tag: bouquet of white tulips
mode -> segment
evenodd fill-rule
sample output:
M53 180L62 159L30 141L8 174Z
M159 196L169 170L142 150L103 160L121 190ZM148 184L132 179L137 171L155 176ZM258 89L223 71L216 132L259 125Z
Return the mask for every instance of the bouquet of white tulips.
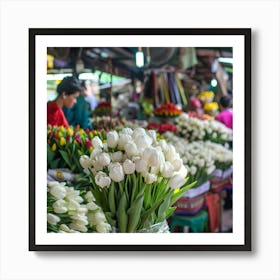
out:
M172 215L176 207L173 207L174 203L194 184L187 184L187 170L184 166L182 160L173 145L169 144L163 139L158 141L156 137L156 132L152 130L147 131L142 128L137 128L133 130L130 128L124 128L120 132L110 131L107 134L107 142L103 143L97 135L92 141L94 149L89 156L85 155L81 156L80 163L84 170L89 175L91 182L91 190L96 200L97 205L101 207L110 225L114 228L116 232L149 232L149 228L157 224L165 222L168 217Z
M83 194L80 191L76 190L72 187L68 187L65 182L60 182L54 181L48 183L47 194L47 232L66 233L79 233L94 232L105 233L111 231L111 227L107 222L106 218L101 208L95 204L95 199L91 192L87 192Z

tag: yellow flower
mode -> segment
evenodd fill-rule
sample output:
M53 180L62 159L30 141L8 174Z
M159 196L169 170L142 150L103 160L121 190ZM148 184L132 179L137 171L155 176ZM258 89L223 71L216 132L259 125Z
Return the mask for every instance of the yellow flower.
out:
M93 146L89 147L89 151L92 152L93 151L93 147L91 147Z
M93 137L93 133L91 131L89 134L89 138L92 139Z
M63 132L65 131L65 127L64 126L60 126L60 131Z
M60 140L60 145L62 146L66 145L66 139L63 137L61 137Z
M85 133L83 129L80 129L79 132L80 135L83 135Z
M51 151L56 151L57 147L55 142L54 144L53 144L51 149L53 150Z
M72 136L74 132L73 133L73 128L72 127L68 127L67 131L68 135Z
M209 102L211 103L206 103L204 106L204 110L207 111L214 111L218 110L219 107L217 102Z

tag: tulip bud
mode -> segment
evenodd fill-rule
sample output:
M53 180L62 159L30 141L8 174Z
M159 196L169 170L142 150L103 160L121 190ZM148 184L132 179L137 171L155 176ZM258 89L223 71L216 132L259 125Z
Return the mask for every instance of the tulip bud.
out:
M117 163L113 163L109 168L109 175L111 179L115 182L119 182L123 180L124 180L124 176L123 167L122 168L121 164Z
M91 167L93 163L91 159L86 155L82 155L79 160L80 163L83 168L86 169L90 167L90 165Z
M126 174L130 174L134 173L135 169L135 163L128 159L126 159L123 164L124 173Z
M49 213L47 215L47 222L52 225L56 225L60 220L61 219L57 216L53 214Z
M116 147L118 143L119 137L118 133L115 131L111 131L107 133L107 143L109 148L114 148Z
M185 178L178 174L175 175L169 180L168 185L170 188L175 189L182 187L185 183Z
M54 144L53 144L51 149L53 150L51 151L56 151L57 147L55 142Z

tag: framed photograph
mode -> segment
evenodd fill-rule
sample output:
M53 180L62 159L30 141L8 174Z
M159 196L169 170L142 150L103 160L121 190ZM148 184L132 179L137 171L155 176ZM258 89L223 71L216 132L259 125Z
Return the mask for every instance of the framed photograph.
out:
M251 251L251 30L246 28L179 29L76 29L30 28L29 33L29 251ZM60 91L59 86L68 75L82 81L91 81L90 89L100 103L91 110L95 118L98 111L111 120L98 126L95 122L90 129L83 129L79 126L50 126L47 120L49 111L47 104L58 98L69 98L66 89ZM207 177L195 176L196 172L182 155L195 149L201 154L215 151L216 145L220 145L231 152L232 160L229 166L215 164L213 170L208 166ZM227 134L215 126L205 128L205 122L216 122L216 114L221 96L231 96L233 121L229 130L232 138L217 137ZM181 142L181 151L177 150L178 142L164 134L151 134L152 127L143 125L148 114L155 128L163 122L161 113L171 109L170 117L165 119L165 124L174 125L178 136L189 142ZM123 91L128 92L134 99L123 106L119 116L125 122L120 124L128 139L135 139L133 143L128 141L121 145L121 135L112 123L114 118L117 97ZM187 137L189 128L203 122L203 134L195 140L209 143L207 152L200 150ZM231 224L227 230L223 228L222 222L225 200L231 198L230 216ZM191 116L186 109L196 102L201 102L195 109L204 109L204 114L197 111ZM150 160L149 172L139 171L144 166L139 163L145 156ZM137 122L142 134L138 137L132 124L135 117L142 121ZM183 169L187 170L182 184L176 186L179 173ZM171 156L167 151L173 140L176 148ZM177 159L178 169L172 161L177 155L182 157ZM118 151L122 156L121 165L117 158ZM153 172L153 167L160 167L158 173ZM153 113L149 112L149 105L153 105ZM172 175L162 176L168 173L172 168ZM207 121L197 116L207 116ZM97 164L102 162L102 167L97 169ZM190 118L198 120L190 124ZM179 110L180 116L174 119ZM159 107L164 104L170 107ZM205 101L209 96L210 102Z

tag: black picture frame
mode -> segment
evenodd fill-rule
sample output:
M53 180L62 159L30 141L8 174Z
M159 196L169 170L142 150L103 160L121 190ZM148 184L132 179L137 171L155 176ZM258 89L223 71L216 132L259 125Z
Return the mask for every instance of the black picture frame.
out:
M56 28L30 28L29 31L29 250L32 251L251 251L251 152L251 28L196 28L190 29L180 28L174 29L170 28L156 29L90 29ZM36 242L36 189L41 186L36 186L36 171L39 167L39 162L36 162L37 133L36 128L36 98L43 98L36 91L36 77L37 73L36 64L36 39L40 36L47 36L49 35L59 36L68 35L99 35L103 36L112 35L134 35L138 36L147 35L156 36L161 35L165 36L169 35L174 36L202 36L206 35L215 36L240 36L244 37L244 112L244 137L243 141L244 145L244 157L237 160L245 161L244 180L244 202L239 202L244 208L244 243L236 245L232 244L221 245L211 244L162 244L158 245L154 244L109 244L89 244L85 245L75 244L40 244Z

